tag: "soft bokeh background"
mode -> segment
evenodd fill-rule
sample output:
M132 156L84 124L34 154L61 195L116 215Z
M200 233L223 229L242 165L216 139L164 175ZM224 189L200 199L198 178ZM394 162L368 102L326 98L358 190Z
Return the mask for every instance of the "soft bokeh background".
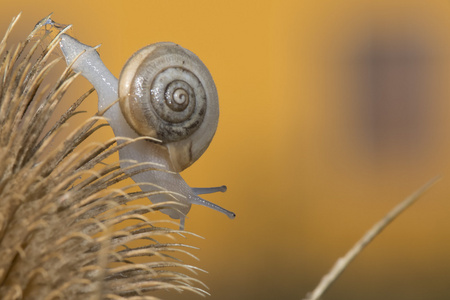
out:
M194 252L201 262L187 261L209 271L199 277L210 287L213 299L301 299L366 230L396 204L431 178L439 174L444 177L430 192L396 221L363 252L326 294L325 299L450 299L450 2L444 0L314 1L237 1L163 1L159 0L105 1L1 1L0 12L0 31L4 32L12 17L22 10L23 15L14 33L15 38L24 37L39 20L52 11L57 22L75 25L72 34L85 44L102 45L99 51L106 64L117 77L122 66L132 53L147 44L160 41L173 41L195 52L209 68L217 84L221 103L221 117L216 137L205 155L182 175L193 186L229 185L227 194L211 195L206 198L238 213L235 221L202 207L193 207L185 228L202 236L204 240L191 238L187 241L201 249ZM77 97L90 86L82 78L72 89L71 97ZM166 299L200 299L195 294L163 294ZM96 97L90 97L90 110L95 111Z

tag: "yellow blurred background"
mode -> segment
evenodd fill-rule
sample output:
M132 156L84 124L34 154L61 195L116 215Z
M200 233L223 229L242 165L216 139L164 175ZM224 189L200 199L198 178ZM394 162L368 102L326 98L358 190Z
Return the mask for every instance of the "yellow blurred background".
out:
M186 222L186 229L201 235L206 239L189 238L187 242L201 249L193 251L201 261L186 260L210 272L198 277L210 287L211 299L300 299L312 290L338 257L342 256L368 229L395 205L434 176L441 174L444 178L416 204L397 220L362 253L331 288L323 299L450 299L450 2L442 0L316 1L213 1L209 0L173 1L152 0L106 1L2 1L0 32L4 32L13 16L22 11L22 17L12 36L18 40L26 35L38 21L52 11L55 22L73 25L72 35L88 45L102 44L99 51L104 62L117 77L125 62L135 51L148 44L161 41L173 41L196 53L208 67L214 78L219 92L221 114L218 131L209 149L200 160L182 174L190 186L212 186L227 184L228 193L204 197L238 214L234 221L203 207L193 207ZM91 86L81 78L71 90L71 97L77 97ZM195 294L163 294L166 299L200 299ZM89 110L96 111L96 95L89 98Z

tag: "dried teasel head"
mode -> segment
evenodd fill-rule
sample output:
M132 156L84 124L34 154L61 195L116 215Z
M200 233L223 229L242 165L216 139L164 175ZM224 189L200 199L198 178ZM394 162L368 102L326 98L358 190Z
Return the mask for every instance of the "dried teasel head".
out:
M45 34L36 40L37 34L46 23L41 21L25 40L12 48L7 48L7 40L19 16L13 20L0 44L0 285L0 299L124 299L151 299L151 291L164 290L188 290L204 295L205 291L197 287L200 282L186 274L200 269L184 264L170 253L188 253L185 249L190 247L167 239L179 235L179 230L161 227L154 213L168 205L173 208L174 203L163 203L143 205L133 204L136 199L151 197L151 193L137 192L127 192L127 188L114 189L114 185L131 176L120 168L120 162L105 164L104 160L135 140L130 140L117 144L118 137L102 143L86 144L86 139L105 125L101 112L85 121L82 125L68 133L63 133L67 128L67 121L76 114L78 106L93 90L81 96L55 124L49 124L56 107L77 75L67 68L47 91L40 85L59 60L50 55L57 45L60 34L44 45L43 40L48 38ZM156 167L150 163L146 166L149 170ZM140 164L137 173L143 169Z

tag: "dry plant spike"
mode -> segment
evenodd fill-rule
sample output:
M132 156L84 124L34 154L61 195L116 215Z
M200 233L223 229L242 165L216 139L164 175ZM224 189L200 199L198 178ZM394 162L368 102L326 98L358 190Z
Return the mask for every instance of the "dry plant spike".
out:
M7 45L8 37L19 17L14 18L0 45L0 299L154 299L149 293L160 290L189 291L206 296L203 284L191 276L201 269L182 263L179 255L192 257L188 250L194 248L176 241L181 231L165 227L155 214L163 209L176 207L177 203L172 201L146 205L135 204L134 200L150 198L159 193L170 195L177 194L168 190L147 192L130 192L127 186L120 188L114 186L130 177L129 171L120 168L121 161L108 164L104 161L124 147L137 142L143 138L116 138L103 142L87 143L86 139L107 125L104 117L97 115L89 118L76 128L69 129L68 121L78 113L77 108L92 91L82 95L56 123L50 123L51 117L76 75L68 68L46 89L41 86L44 79L55 74L54 66L59 59L51 61L50 55L57 45L64 28L48 43L48 25L56 26L49 16L38 23L31 33L24 41L13 47ZM128 168L135 169L131 174L158 169L161 165L149 163L145 164L127 161ZM40 30L47 31L37 39Z
M435 184L440 178L439 176L432 179L414 193L408 197L395 207L382 219L373 226L346 254L346 255L338 259L332 269L322 278L320 282L314 290L306 296L305 300L318 300L332 284L364 248L378 235L396 218L405 210L410 206Z

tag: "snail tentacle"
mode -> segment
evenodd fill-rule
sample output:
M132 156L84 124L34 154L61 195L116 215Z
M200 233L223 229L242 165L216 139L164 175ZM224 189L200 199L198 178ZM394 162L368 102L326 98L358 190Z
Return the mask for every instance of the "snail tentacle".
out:
M223 186L216 187L200 188L192 188L193 192L197 195L205 194L209 194L213 193L222 192L222 193L226 192L227 188L224 184Z

